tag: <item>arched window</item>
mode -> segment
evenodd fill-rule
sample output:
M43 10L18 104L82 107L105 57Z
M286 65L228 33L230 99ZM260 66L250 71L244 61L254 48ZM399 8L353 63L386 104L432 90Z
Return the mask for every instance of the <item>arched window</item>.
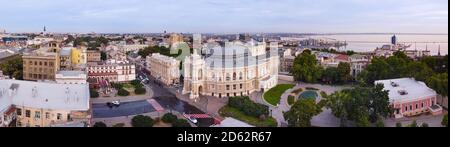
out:
M235 73L233 73L233 80L236 80L237 78L237 74Z
M241 71L239 75L239 80L243 80L243 73Z
M226 75L226 81L230 81L231 79L230 74L228 72Z
M203 78L203 74L202 69L199 69L198 74L198 80L201 80Z

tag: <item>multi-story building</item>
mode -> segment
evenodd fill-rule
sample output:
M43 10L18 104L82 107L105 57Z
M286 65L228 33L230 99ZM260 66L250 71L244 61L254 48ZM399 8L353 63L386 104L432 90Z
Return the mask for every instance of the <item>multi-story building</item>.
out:
M99 62L103 61L101 59L101 52L97 50L87 50L87 62Z
M35 81L40 80L54 80L55 78L56 73L60 68L60 58L59 53L50 52L42 51L37 51L30 53L26 53L22 56L23 60L23 79L26 80L31 80Z
M87 48L83 47L79 48L73 48L71 51L71 62L73 66L79 66L83 65L87 63Z
M55 78L56 83L65 84L87 84L87 74L83 71L58 71Z
M245 44L238 42L234 42L230 43L226 43L224 48L220 47L214 47L205 50L211 50L211 54L204 57L198 55L196 50L194 50L194 54L186 58L184 64L184 85L183 94L190 94L190 98L193 99L197 98L201 95L204 95L218 97L226 97L250 95L250 93L257 91L266 91L277 85L280 59L279 59L278 50L274 49L267 51L265 43L258 43L250 42Z
M184 40L183 35L179 34L174 34L176 33L172 34L171 34L169 38L168 43L171 45L185 41Z
M349 58L351 66L351 74L353 77L357 77L370 63L371 62L370 57L365 55L356 54L349 57Z
M407 116L414 116L429 112L430 112L434 115L442 114L442 107L438 106L436 100L437 102L437 93L426 85L425 83L409 78L402 78L400 79L393 79L376 81L375 84L380 84L384 85L384 90L389 91L389 100L391 104L394 109L394 114L396 118L401 118Z
M280 71L286 73L290 73L292 70L294 65L295 57L292 53L292 50L291 49L287 49L283 54L283 58L281 60L281 66Z
M180 61L176 60L175 58L162 55L158 53L156 53L149 56L148 56L146 60L147 64L147 69L153 77L154 77L166 85L178 84L180 79Z
M111 59L105 62L99 63L89 63L87 69L88 77L88 81L93 81L92 79L96 79L95 81L101 81L106 80L110 82L124 82L131 81L136 79L136 68L134 64L130 63L127 61L119 61Z
M18 127L44 127L61 126L79 124L78 126L89 126L91 121L91 114L89 98L90 97L88 84L62 84L12 80L0 80L0 113L3 113L2 118L2 126L9 126L14 125Z
M119 50L124 52L124 53L132 51L138 51L145 48L149 46L150 45L140 44L131 44L129 45L119 45Z
M72 47L65 47L60 50L60 69L63 70L67 70L71 69L72 66L71 61L71 55Z

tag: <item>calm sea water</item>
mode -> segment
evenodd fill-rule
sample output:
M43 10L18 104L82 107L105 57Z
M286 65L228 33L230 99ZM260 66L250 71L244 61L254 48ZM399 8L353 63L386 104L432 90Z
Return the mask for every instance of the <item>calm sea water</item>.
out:
M351 50L361 52L373 51L375 48L380 47L385 44L390 44L392 35L370 35L362 34L360 35L326 35L312 36L312 38L324 38L333 40L346 41L348 42L348 46L340 48L340 50ZM399 43L405 43L403 44L413 45L409 49L413 50L417 48L417 50L426 50L428 45L428 50L430 50L433 55L438 55L439 45L441 49L441 54L445 55L448 54L448 35L396 35Z

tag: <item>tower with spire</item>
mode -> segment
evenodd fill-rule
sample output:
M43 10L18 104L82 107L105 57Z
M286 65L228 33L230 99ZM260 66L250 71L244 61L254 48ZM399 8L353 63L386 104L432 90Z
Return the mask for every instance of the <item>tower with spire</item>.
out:
M438 55L440 58L441 54L441 45L439 43L438 51Z

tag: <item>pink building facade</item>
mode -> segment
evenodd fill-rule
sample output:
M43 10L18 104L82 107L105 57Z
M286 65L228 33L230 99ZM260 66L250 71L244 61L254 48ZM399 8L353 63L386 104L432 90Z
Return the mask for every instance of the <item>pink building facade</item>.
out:
M437 93L433 90L426 86L426 84L409 78L404 78L400 79L396 79L376 81L375 84L383 84L385 88L383 89L389 91L389 97L391 104L394 109L395 118L411 117L420 115L425 113L429 113L433 115L438 115L442 113L442 107L437 105Z

